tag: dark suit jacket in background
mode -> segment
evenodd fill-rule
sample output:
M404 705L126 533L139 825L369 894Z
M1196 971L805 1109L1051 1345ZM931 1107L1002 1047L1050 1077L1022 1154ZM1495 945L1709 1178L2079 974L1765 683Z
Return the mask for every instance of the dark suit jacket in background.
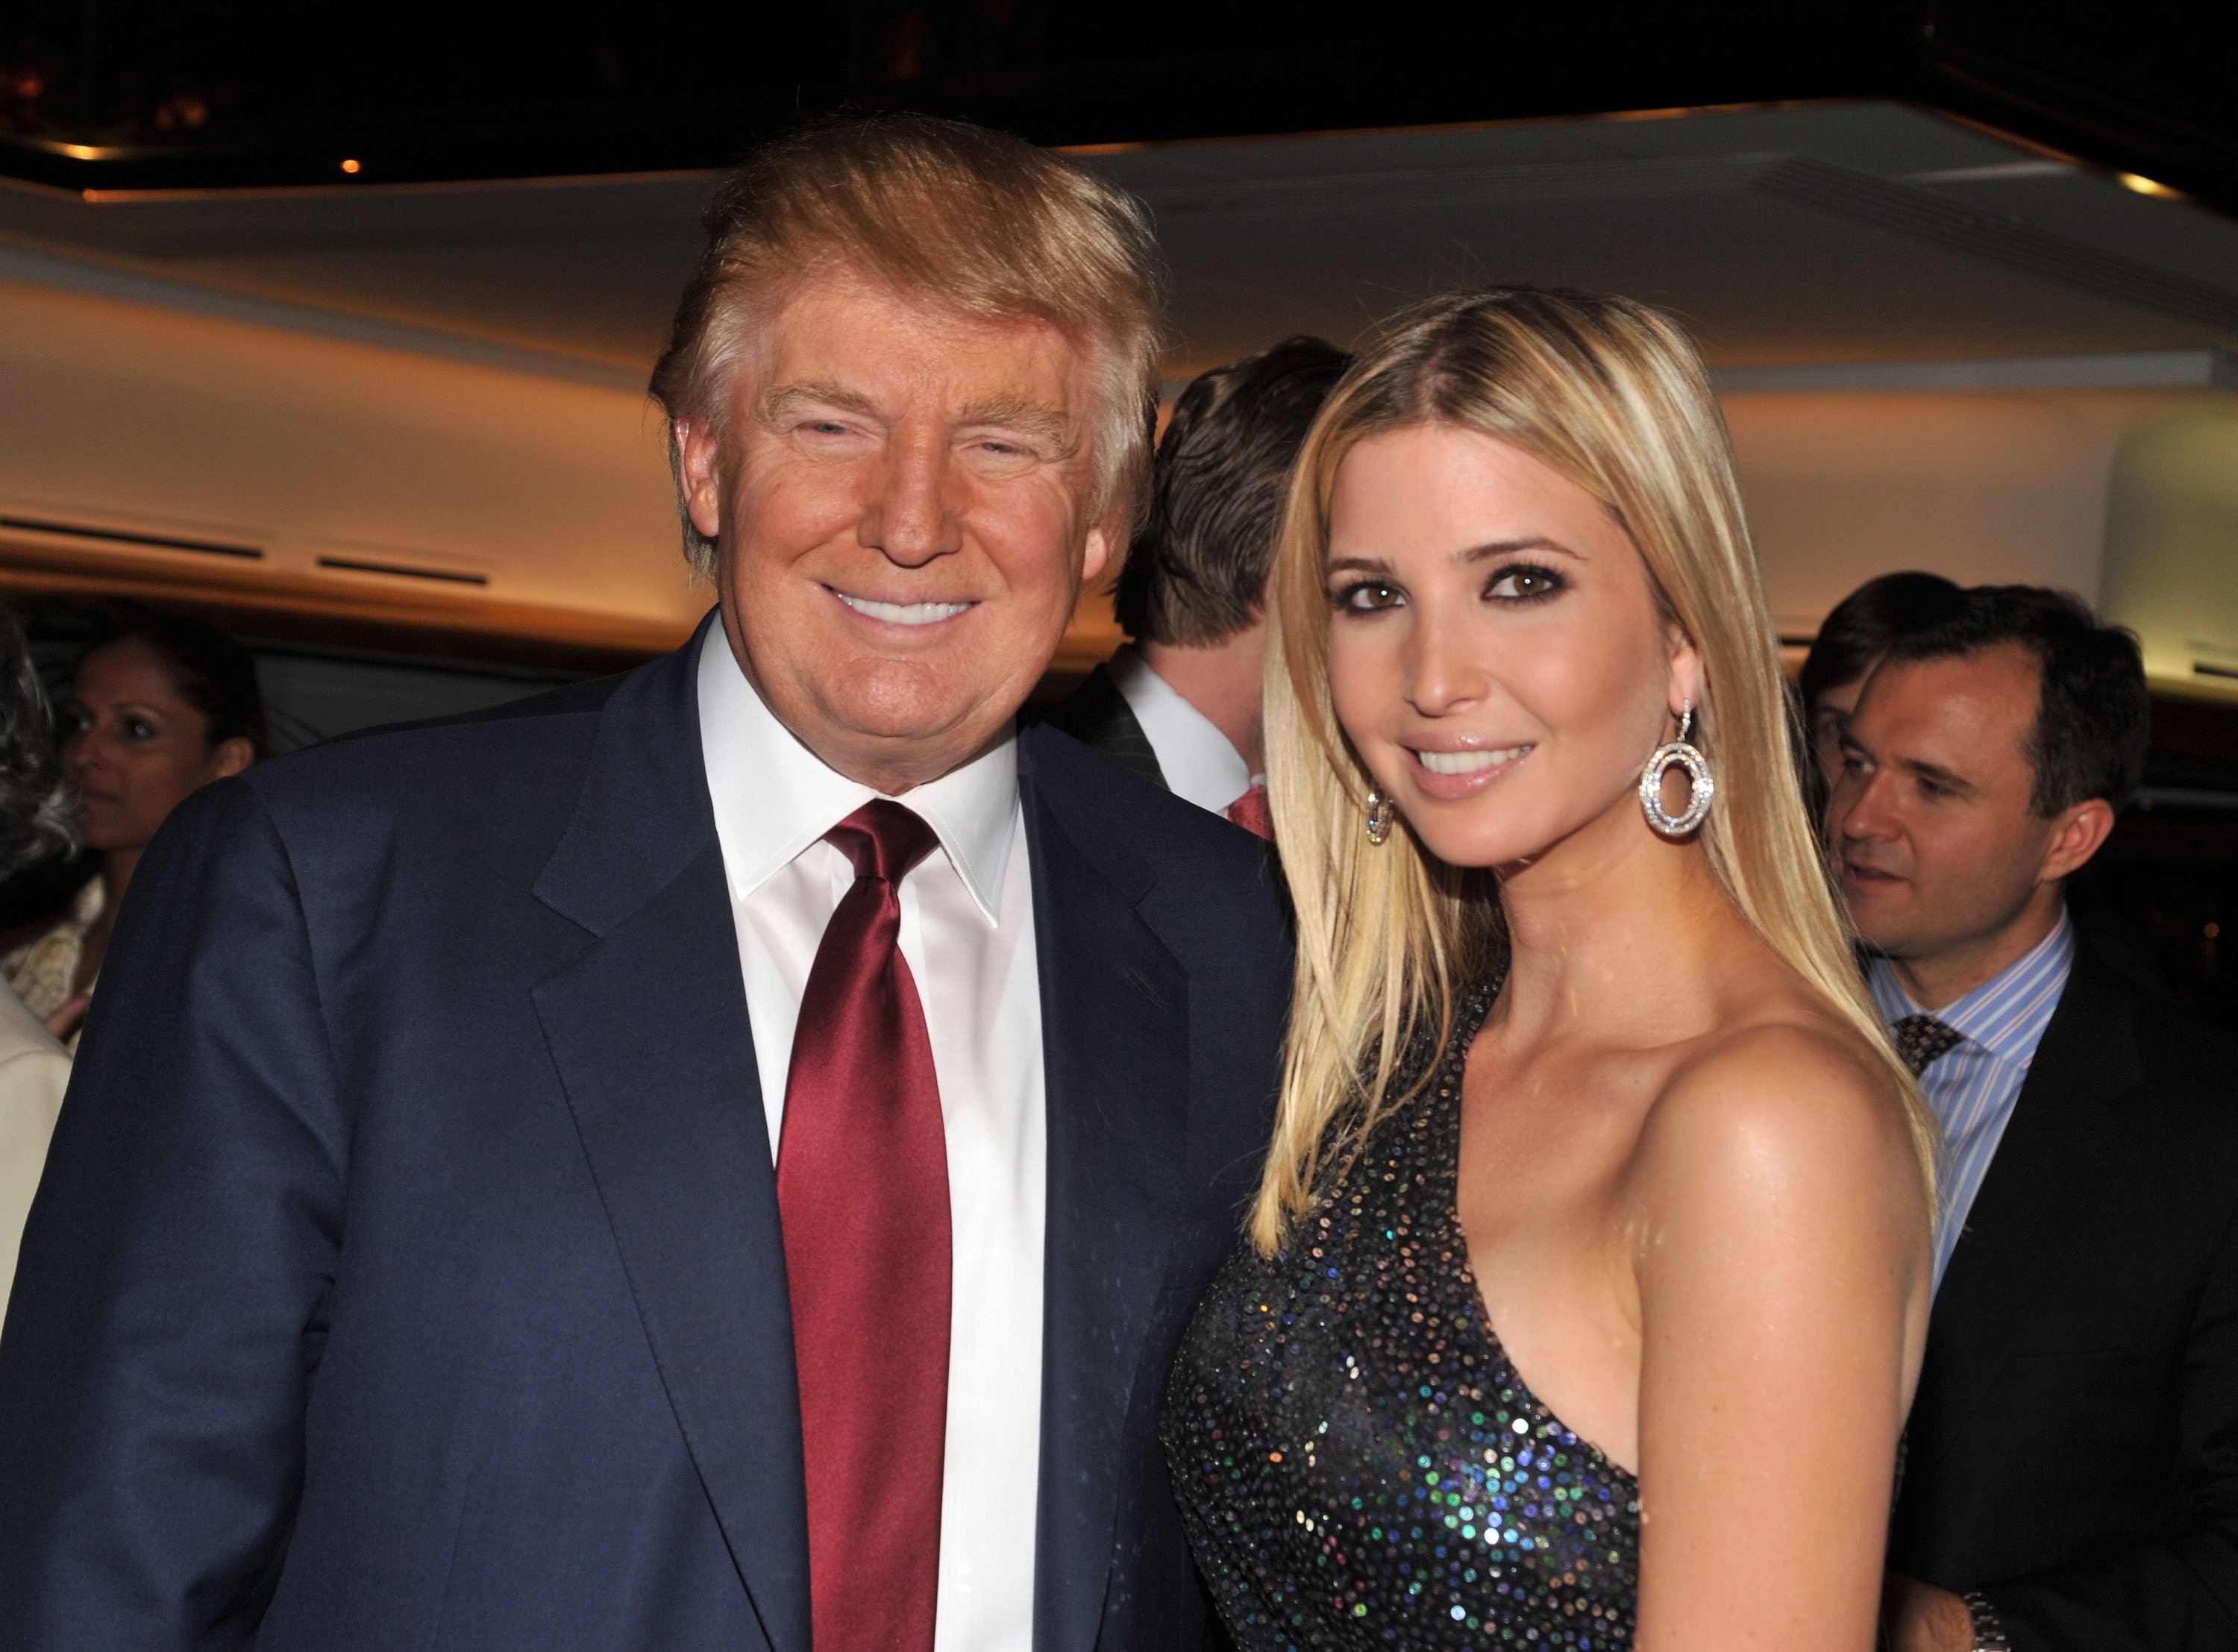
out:
M30 1228L0 1358L0 1642L10 1652L459 1649L479 1652L807 1652L811 1619L798 1402L776 1192L731 909L701 759L691 649L629 675L447 724L372 734L283 759L205 790L175 813L136 877ZM1036 1546L1036 1652L1164 1652L1202 1637L1203 1609L1155 1435L1167 1366L1202 1289L1229 1250L1268 1132L1289 976L1286 932L1260 844L1044 730L1019 743L1046 1047L1049 1180L1040 1496L1036 1530L987 1536Z
M1083 683L1043 716L1042 722L1067 734L1163 790L1169 790L1153 747L1106 664L1099 664Z
M2083 945L1938 1292L1909 1434L1908 1467L1892 1533L1890 1566L1951 1590L1982 1589L1998 1609L2019 1652L2195 1652L2238 1647L2238 1049L2120 981Z

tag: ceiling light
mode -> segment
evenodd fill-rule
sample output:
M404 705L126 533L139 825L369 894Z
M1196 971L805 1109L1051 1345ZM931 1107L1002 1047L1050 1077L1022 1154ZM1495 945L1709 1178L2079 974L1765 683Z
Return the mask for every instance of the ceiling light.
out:
M2120 172L2116 175L2118 182L2131 191L2151 197L2171 199L2184 199L2183 193L2153 179L2132 173Z

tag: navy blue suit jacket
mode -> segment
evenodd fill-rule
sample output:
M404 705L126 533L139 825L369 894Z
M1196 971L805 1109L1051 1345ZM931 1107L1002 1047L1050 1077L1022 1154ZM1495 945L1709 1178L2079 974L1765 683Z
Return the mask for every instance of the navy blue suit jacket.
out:
M811 1635L796 1380L773 1173L726 889L701 761L691 650L630 674L455 722L371 734L279 761L197 794L166 825L132 885L30 1227L0 1352L0 1644L17 1652L202 1649L808 1652ZM1203 1610L1155 1436L1167 1366L1202 1289L1229 1249L1268 1136L1288 981L1288 935L1260 844L1049 730L1028 730L1018 748L1046 1035L1049 1173L1040 1501L1036 1530L989 1537L1036 1545L1036 1652L1163 1651L1202 1638Z

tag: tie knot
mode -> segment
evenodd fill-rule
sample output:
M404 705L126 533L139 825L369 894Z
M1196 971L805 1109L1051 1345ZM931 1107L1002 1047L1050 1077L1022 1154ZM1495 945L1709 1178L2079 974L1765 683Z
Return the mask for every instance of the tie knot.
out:
M1254 783L1248 790L1228 805L1224 812L1228 821L1265 839L1273 839L1274 830L1268 789L1264 783Z
M895 885L937 844L937 834L918 815L897 803L883 798L868 802L828 831L824 837L850 858L858 879L871 878Z
M1910 1014L1895 1022L1891 1029L1897 1052L1915 1075L1922 1074L1929 1065L1962 1041L1963 1034L1930 1014Z

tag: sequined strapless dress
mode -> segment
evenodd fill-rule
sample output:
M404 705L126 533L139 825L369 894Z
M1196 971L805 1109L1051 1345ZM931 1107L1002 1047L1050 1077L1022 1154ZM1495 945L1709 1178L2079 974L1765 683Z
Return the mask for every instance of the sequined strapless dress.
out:
M1470 1267L1455 1201L1463 1060L1496 990L1489 983L1467 995L1445 1050L1425 1040L1404 1068L1410 1078L1435 1064L1429 1087L1382 1123L1274 1258L1242 1244L1211 1286L1184 1342L1169 1385L1162 1439L1191 1544L1238 1652L1320 1652L1323 1649L1626 1649L1633 1642L1639 1539L1637 1481L1553 1417L1526 1386L1495 1337Z

